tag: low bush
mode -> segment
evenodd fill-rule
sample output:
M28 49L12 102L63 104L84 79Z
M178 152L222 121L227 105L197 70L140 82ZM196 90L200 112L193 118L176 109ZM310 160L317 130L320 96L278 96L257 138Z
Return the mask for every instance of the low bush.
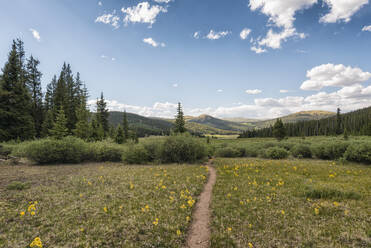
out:
M205 142L203 142L199 139L191 136L188 134L184 134L182 135L176 135L167 137L164 141L161 147L161 155L160 155L162 163L193 163L206 158L208 154L207 148Z
M143 164L149 162L151 160L149 152L146 149L142 144L137 144L135 145L131 145L126 147L122 155L122 160L124 163L131 164Z
M262 152L262 156L265 158L274 159L284 159L288 157L289 156L289 152L285 149L280 147L271 147Z
M11 147L3 145L0 144L0 156L8 156L12 151Z
M89 152L91 156L86 160L97 162L120 162L124 148L122 145L117 144L106 141L98 141L100 142L88 143L87 143L89 150Z
M348 160L346 161L358 162L362 163L371 164L371 143L360 143L358 144L352 144L349 146L344 154L344 159Z
M310 147L306 145L298 144L300 145L295 145L291 150L292 155L297 158L310 158L312 157L312 153Z
M349 145L349 143L345 142L325 142L315 145L313 145L311 149L313 154L319 159L330 160L340 159L343 156Z
M240 149L233 147L227 147L229 146L221 148L220 148L215 151L215 156L218 157L231 158L244 157L242 156L246 153L244 149L242 151L241 147Z
M248 157L258 157L259 153L259 151L262 149L257 146L254 146L252 145L250 146L245 147L245 156Z
M9 184L8 184L6 188L9 190L17 190L21 191L22 190L27 189L31 186L27 183L16 181L13 182Z
M324 187L320 188L308 188L305 192L305 196L306 198L319 199L338 199L336 200L352 199L357 200L361 198L361 195L356 192L352 191L348 191L346 192L331 188L327 188Z

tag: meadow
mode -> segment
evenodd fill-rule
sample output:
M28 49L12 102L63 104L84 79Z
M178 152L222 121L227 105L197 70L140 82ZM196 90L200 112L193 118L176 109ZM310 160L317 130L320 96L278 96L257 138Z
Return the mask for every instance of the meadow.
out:
M212 211L213 215L211 230L212 234L211 247L336 247L371 247L371 191L371 168L363 165L355 164L342 165L332 161L306 160L272 160L239 158L237 159L216 159L214 163L217 169L218 178L213 191Z
M185 241L186 233L191 221L193 208L197 197L200 193L207 178L207 169L199 165L134 166L122 166L122 164L101 163L97 164L39 166L1 166L0 175L0 247L57 247L180 247Z

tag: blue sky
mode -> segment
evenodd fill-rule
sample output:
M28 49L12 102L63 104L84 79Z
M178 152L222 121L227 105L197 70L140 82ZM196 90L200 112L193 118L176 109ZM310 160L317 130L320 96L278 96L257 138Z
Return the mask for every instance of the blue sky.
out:
M103 91L111 110L125 110L148 116L170 117L174 115L176 102L182 101L187 115L210 114L219 117L271 118L302 110L326 110L335 111L338 106L347 111L371 105L371 7L368 0L238 0L231 1L223 0L104 0L100 1L64 0L13 0L2 2L0 10L0 20L2 24L0 31L0 64L4 66L12 39L19 37L25 41L26 51L40 59L44 88L54 74L58 74L64 61L71 63L74 72L80 72L89 89L92 101Z

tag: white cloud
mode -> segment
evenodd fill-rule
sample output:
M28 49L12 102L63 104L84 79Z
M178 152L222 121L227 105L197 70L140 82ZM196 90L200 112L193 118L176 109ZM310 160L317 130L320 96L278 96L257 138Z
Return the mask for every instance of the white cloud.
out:
M100 0L98 3L99 6L102 6L103 4Z
M165 43L161 43L157 42L150 37L149 38L145 38L144 37L143 42L148 44L154 47L159 47L157 46L165 47L166 45Z
M104 59L109 58L105 55L101 55L101 58Z
M199 39L200 37L200 32L198 31L194 33L193 36L195 39Z
M251 51L254 51L255 53L259 54L267 52L267 50L260 47L253 46L252 48L251 46Z
M218 89L217 92L220 93L224 91L222 89Z
M362 31L367 31L371 32L371 25L367 26L364 26L362 29Z
M325 87L331 86L340 87L345 87L355 85L360 83L365 82L371 78L371 73L362 71L360 68L354 68L349 66L345 66L341 64L336 65L332 64L325 64L315 67L308 71L306 75L309 79L302 83L300 88L303 90L319 90Z
M175 88L177 88L179 86L178 83L174 83L172 86Z
M288 90L281 89L279 92L283 94L291 92Z
M110 60L115 61L116 61L116 58L113 58Z
M316 4L318 0L250 0L249 6L252 11L260 10L261 12L269 17L269 23L279 28L282 28L282 31L277 33L270 29L267 34L265 38L258 39L259 47L261 49L254 49L260 52L263 48L260 47L268 47L273 49L277 49L281 48L281 43L287 40L292 37L298 37L302 39L306 37L306 35L302 33L298 33L294 27L295 15L297 11L308 8Z
M262 93L262 91L258 89L253 89L255 90L246 90L245 92L248 94L252 95L256 95Z
M210 30L210 31L205 38L212 40L217 40L226 36L230 34L230 31L225 31L215 32L214 30Z
M240 38L243 40L247 39L247 38L251 32L251 29L245 28L240 32Z
M112 25L115 29L119 28L121 26L119 25L120 17L116 15L115 16L115 11L111 14L104 14L96 18L95 23L99 23L108 24Z
M30 30L34 38L39 42L41 41L41 37L39 32L36 30L32 28L28 29Z
M324 0L324 2L328 5L330 9L330 13L327 14L320 19L320 22L329 23L335 23L339 21L349 22L350 21L352 16L365 5L368 4L368 0Z
M156 21L156 19L158 15L162 12L166 13L167 12L167 8L158 5L154 5L152 6L147 2L142 2L135 6L126 8L122 8L122 12L126 15L124 19L124 22L126 25L131 22L132 23L146 23L150 24L150 28Z

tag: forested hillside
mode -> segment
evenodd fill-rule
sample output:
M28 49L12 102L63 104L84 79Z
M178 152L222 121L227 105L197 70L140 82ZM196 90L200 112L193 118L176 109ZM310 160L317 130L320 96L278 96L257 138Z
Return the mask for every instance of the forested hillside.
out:
M336 135L343 134L345 131L347 134L358 135L371 135L371 106L366 108L358 110L344 114L340 114L340 108L335 116L330 117L318 120L305 121L301 121L294 123L285 123L284 126L286 130L288 136L311 136L332 135ZM242 138L259 137L273 137L273 127L272 126L265 128L252 130L244 132L240 137Z

